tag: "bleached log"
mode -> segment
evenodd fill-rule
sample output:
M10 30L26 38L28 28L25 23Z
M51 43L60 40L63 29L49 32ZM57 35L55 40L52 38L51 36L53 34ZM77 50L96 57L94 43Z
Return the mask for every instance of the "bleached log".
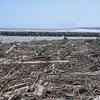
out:
M7 78L10 74L11 72L12 74L12 71L16 68L14 67L13 69L9 71L9 73L3 78Z
M6 93L6 91L10 91L14 90L27 86L28 83L20 83L22 84L17 84L8 88L9 89L4 90Z
M66 60L60 60L50 61L46 60L48 61L32 61L20 62L10 62L13 64L30 64L28 65L35 64L39 64L52 63L68 63L70 61ZM1 62L0 65L9 65L11 63L9 62Z
M66 60L57 60L55 61L33 61L21 62L24 64L33 64L46 63L66 63L70 61ZM19 63L21 63L20 61Z
M5 52L5 55L10 53L16 46L17 45L13 45L12 47Z

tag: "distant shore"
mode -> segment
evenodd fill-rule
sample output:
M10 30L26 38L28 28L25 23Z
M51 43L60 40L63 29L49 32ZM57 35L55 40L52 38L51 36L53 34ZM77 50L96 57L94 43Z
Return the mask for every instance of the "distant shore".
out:
M100 37L100 30L98 29L0 29L0 36L52 36L57 37L61 36L74 37Z

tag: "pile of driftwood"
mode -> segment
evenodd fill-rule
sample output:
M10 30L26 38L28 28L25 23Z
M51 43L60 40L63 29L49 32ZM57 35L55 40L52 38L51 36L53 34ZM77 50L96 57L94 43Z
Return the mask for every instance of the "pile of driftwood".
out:
M64 40L56 40L48 41L44 40L40 41L36 41L17 43L0 43L0 100L99 100L100 98L100 39L98 38L95 40L69 40L66 38L62 39Z

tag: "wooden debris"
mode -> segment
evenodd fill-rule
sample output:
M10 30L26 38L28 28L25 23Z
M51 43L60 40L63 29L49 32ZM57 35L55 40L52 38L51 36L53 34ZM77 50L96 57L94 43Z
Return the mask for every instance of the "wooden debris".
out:
M46 41L46 40L37 41L25 42L20 42L20 46L16 43L2 43L0 54L1 54L0 59L0 100L99 100L100 90L100 53L100 47L99 43L95 40L67 40L65 36L65 39L61 40ZM13 45L13 44L17 44L18 45ZM2 57L2 53L4 53L3 55Z
M11 51L12 53L12 51L16 46L17 45L13 45L12 47L5 52L5 55L9 54Z

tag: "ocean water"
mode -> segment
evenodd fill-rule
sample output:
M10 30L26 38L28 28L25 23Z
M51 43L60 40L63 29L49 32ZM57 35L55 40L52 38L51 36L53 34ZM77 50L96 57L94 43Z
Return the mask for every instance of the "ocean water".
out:
M22 42L31 41L35 39L36 40L62 40L64 37L63 36L59 37L52 37L42 36L44 37L40 36L0 36L0 41L2 41L2 43L7 43L18 42ZM96 37L66 37L69 39L96 39Z

